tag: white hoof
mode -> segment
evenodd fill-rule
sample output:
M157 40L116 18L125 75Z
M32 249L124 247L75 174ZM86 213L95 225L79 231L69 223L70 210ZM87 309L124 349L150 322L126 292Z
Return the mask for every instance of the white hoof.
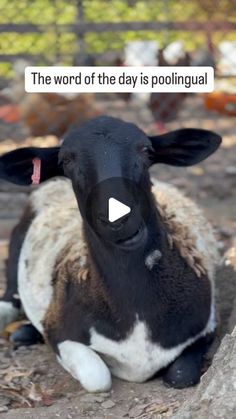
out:
M81 384L87 391L92 392L104 392L110 390L112 382L111 381L111 374L108 368L100 356L91 349L85 345L77 342L67 340L63 342L58 345L59 353L60 354L57 358L60 363L75 379L79 380Z
M0 301L0 332L3 331L6 326L10 323L18 319L19 315L19 309L15 308L11 302L4 301Z

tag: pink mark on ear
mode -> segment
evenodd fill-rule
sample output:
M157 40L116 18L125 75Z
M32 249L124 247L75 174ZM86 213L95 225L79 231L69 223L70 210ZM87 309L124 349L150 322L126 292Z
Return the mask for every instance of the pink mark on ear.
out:
M33 173L31 177L32 183L32 185L38 185L40 183L41 171L41 159L37 158L35 158L32 160L33 166Z

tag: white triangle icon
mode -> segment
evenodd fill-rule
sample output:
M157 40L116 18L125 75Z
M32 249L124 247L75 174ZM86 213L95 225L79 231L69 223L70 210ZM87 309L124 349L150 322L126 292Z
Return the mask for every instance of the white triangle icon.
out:
M108 205L108 216L109 222L113 222L126 215L131 212L131 208L114 198L109 198Z

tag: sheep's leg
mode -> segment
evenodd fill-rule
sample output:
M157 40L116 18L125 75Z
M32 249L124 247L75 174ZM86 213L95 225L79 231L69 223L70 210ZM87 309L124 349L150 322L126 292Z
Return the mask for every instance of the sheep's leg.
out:
M97 353L95 353L92 349L85 345L74 341L67 340L58 344L58 350L59 354L57 358L60 363L74 378L78 380L85 389L90 392L101 392L110 390L111 386L111 376L110 372L108 368L104 362Z
M33 345L37 343L44 343L43 338L42 336L34 326L30 323L26 323L17 328L11 335L10 337L10 341L12 342L15 347L24 346L28 346Z
M23 242L31 220L31 216L28 209L19 223L13 230L11 237L9 248L9 255L6 267L6 275L7 281L5 294L0 300L0 332L10 323L14 322L19 318L21 306L21 302L18 293L18 266L20 254ZM39 333L32 324L27 324L22 326L12 333L10 340L17 346L34 344L42 340L42 338Z
M195 343L189 347L185 349L183 353L168 367L164 370L163 379L164 383L171 387L178 388L183 388L193 386L197 384L200 380L202 371L204 356L207 351L212 340L213 336L208 335L208 336L200 339Z
M20 311L21 304L18 295L17 274L18 264L21 247L23 240L19 224L15 228L12 233L9 249L9 257L6 266L6 277L7 279L6 290L3 296L0 301L0 331L4 330L5 327L10 323L18 319Z

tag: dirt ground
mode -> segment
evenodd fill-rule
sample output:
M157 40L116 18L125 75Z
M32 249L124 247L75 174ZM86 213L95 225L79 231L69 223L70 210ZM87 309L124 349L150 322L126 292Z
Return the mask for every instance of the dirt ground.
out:
M44 345L14 349L6 338L1 337L0 342L0 418L35 418L97 418L160 418L171 417L196 389L192 388L183 390L175 390L164 387L160 378L143 384L128 383L113 378L113 388L110 393L96 394L88 394L82 389L77 381L72 378L59 366L50 350ZM235 119L204 111L201 98L190 96L184 104L177 121L168 124L168 129L193 126L215 130L223 136L224 140L221 148L217 153L201 164L188 168L171 168L160 164L152 170L152 175L161 180L168 181L177 186L189 196L195 199L204 209L208 218L214 225L222 258L222 266L218 269L217 280L217 301L221 320L217 339L206 360L206 368L223 335L230 331L236 320L231 315L236 295L236 126ZM7 245L11 229L19 218L27 198L28 190L0 182L0 285L3 292L5 282L4 271L4 261L7 256ZM137 123L149 133L154 133L153 121L149 111L136 103L126 104L121 100L101 99L101 107L105 112ZM0 152L22 145L22 127L18 126L12 132L1 130ZM42 143L40 139L28 139L23 143ZM57 139L49 137L44 141L51 144Z

